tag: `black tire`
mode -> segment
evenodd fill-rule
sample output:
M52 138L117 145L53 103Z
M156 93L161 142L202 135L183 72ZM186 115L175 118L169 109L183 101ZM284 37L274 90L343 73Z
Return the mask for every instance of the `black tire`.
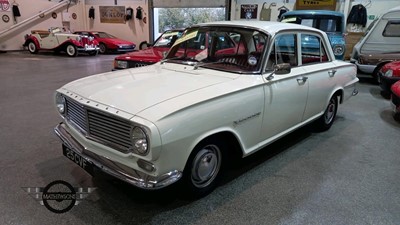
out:
M375 84L380 84L379 72L386 63L382 64L381 64L374 69L376 70L374 70L372 75L374 80L373 80Z
M101 54L105 54L107 52L107 48L105 44L104 43L100 43L99 46L99 53Z
M395 121L400 122L400 113L398 112L397 112L393 114L393 117Z
M76 46L72 44L68 44L65 49L66 52L68 56L72 57L76 57L78 54L78 52Z
M88 54L91 56L95 56L99 53L98 52L97 50L93 51L90 51Z
M33 41L29 41L27 45L28 49L28 50L31 54L35 54L38 53L38 48L34 42Z
M330 100L326 109L324 113L319 119L315 121L315 126L316 130L320 132L328 130L332 125L336 117L338 106L338 98L335 94Z
M188 196L186 197L193 198L199 198L204 196L208 194L214 190L217 184L220 179L222 171L225 166L224 152L226 152L227 146L223 141L216 138L209 138L199 143L195 148L191 154L187 162L185 167L183 177L184 187L184 191Z

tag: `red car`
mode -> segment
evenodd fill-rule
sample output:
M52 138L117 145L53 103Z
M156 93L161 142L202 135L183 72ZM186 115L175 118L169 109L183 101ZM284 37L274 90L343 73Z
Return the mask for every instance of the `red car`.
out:
M75 34L79 34L85 36L94 37L94 38L99 44L99 51L102 55L103 54L107 52L118 52L116 53L125 52L130 52L135 50L136 44L132 42L120 39L112 35L105 32L95 31L77 31L73 33Z
M153 64L162 60L164 56L169 50L177 38L178 39L182 34L185 29L176 29L172 30L169 30L160 35L157 39L153 45L148 45L148 48L141 50L125 54L118 56L114 59L114 70L131 68L144 66L148 65Z
M388 97L390 96L391 88L392 85L396 82L400 80L400 61L394 61L384 65L379 71L378 74L378 79L380 86L382 90L382 95Z
M392 85L391 88L392 93L391 96L391 101L393 108L394 112L394 116L395 120L400 121L400 81L398 81Z

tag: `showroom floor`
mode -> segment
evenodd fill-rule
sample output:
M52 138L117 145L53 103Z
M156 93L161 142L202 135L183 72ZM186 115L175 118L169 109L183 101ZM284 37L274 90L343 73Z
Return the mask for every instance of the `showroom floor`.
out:
M362 79L359 85L359 94L340 106L337 119L329 131L322 133L313 133L305 127L242 161L227 173L221 185L211 194L197 201L191 201L181 197L175 186L163 191L145 192L106 177L92 178L77 166L62 155L61 144L53 132L53 127L61 121L53 104L53 92L65 83L88 75L110 71L115 55L83 56L72 58L61 55L44 54L32 55L26 52L0 53L0 123L1 127L0 138L0 224L33 224L38 225L59 224L198 224L400 224L400 123L393 120L389 101L380 96L378 86L373 84L367 79ZM65 180L75 187L97 187L87 198L64 214L56 214L48 210L26 192L25 187L44 187L54 180Z

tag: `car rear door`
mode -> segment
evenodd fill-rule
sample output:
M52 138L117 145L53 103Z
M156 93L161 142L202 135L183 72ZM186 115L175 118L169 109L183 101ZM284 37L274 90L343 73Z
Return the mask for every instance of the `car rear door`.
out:
M315 33L302 33L301 36L301 48L300 46L301 54L300 61L301 67L305 70L307 79L309 86L309 91L307 105L304 114L303 121L310 119L317 116L324 111L332 94L336 82L333 82L338 69L333 62L334 59L327 52L327 47L330 47L329 43L326 43L324 38Z
M266 71L263 76L265 82L264 86L265 98L265 110L261 134L262 140L272 140L288 132L297 125L301 123L306 105L308 92L308 82L307 77L304 76L305 72L303 67L298 66L298 43L296 33L286 33L275 36L274 42L274 46L270 52L268 59ZM291 73L279 75L275 74L271 75L274 65L280 64L282 63L290 63L291 67Z

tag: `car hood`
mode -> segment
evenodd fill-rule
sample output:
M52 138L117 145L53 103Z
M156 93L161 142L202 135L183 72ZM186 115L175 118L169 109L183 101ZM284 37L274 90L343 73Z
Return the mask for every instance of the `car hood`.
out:
M168 50L170 49L166 48L151 47L146 49L132 52L118 56L114 59L119 60L133 61L150 62L155 63L161 60L164 56L164 52L168 52Z
M72 92L88 100L103 104L125 112L134 115L153 106L172 99L178 99L188 93L192 92L234 79L235 75L228 76L218 72L211 74L203 72L206 70L193 70L193 66L182 66L175 64L164 65L158 64L135 69L129 69L90 76L70 83L61 88L61 93ZM174 104L169 107L174 107ZM194 99L190 101L194 102Z
M103 39L103 40L116 45L132 45L133 43L131 42L119 39Z
M342 34L334 33L328 33L328 37L331 43L331 45L335 45L339 44L344 45L345 43L345 42L344 38Z

